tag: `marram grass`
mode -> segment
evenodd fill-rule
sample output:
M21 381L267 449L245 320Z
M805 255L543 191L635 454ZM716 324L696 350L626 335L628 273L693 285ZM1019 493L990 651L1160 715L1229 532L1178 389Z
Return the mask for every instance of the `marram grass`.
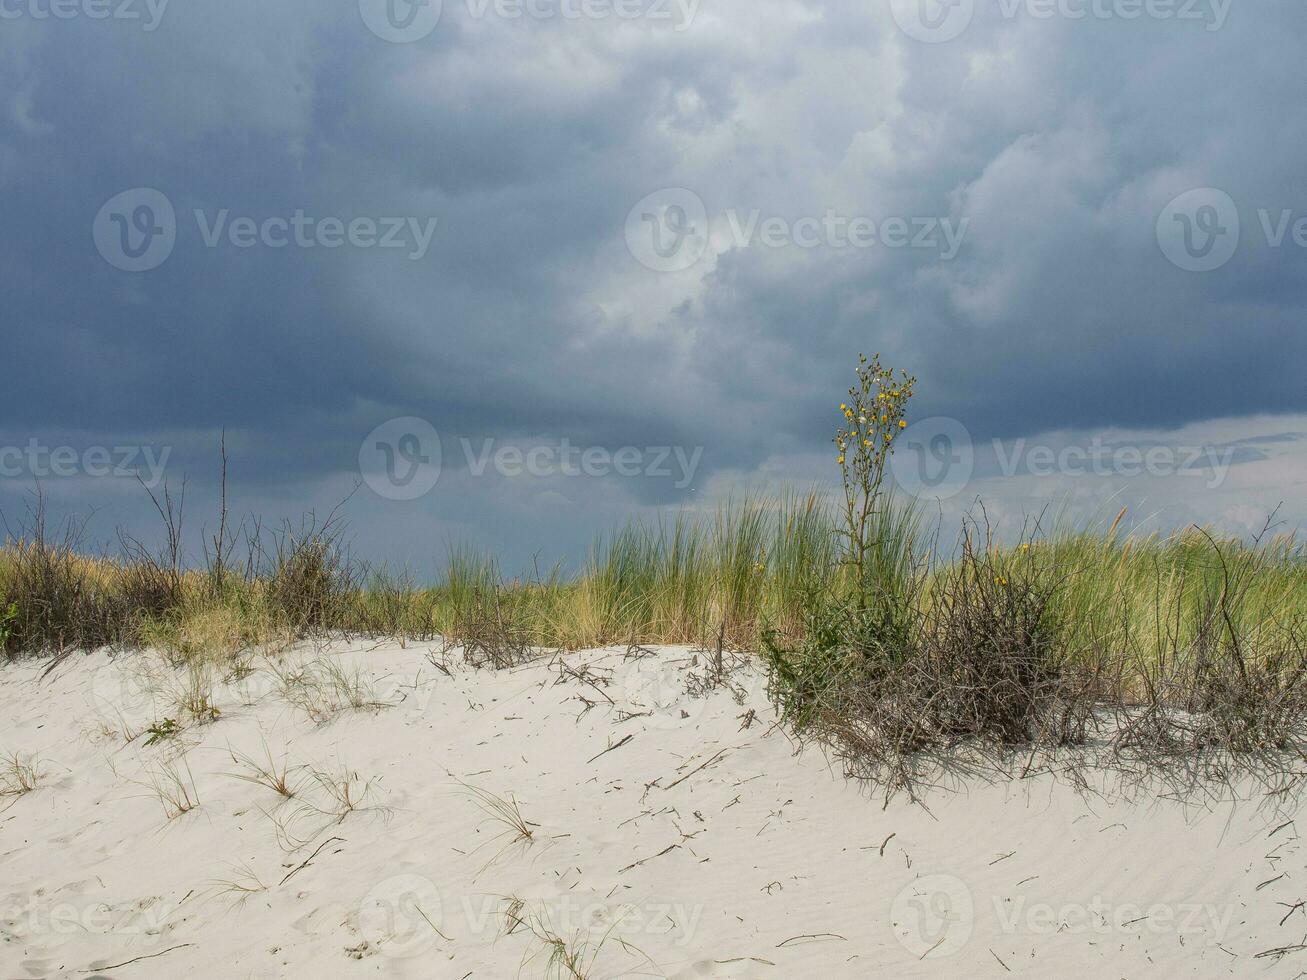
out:
M249 561L242 573L177 572L175 590L144 590L132 559L88 557L77 552L73 539L9 541L0 552L0 612L16 610L2 637L9 656L110 644L165 648L182 657L228 657L250 647L283 645L301 636L327 631L416 639L457 638L474 610L493 604L493 618L519 632L533 647L574 649L625 643L725 643L758 650L764 630L794 637L803 629L805 605L815 597L848 592L851 578L839 562L838 512L828 499L812 494L731 501L709 515L682 514L628 525L596 539L579 574L565 576L556 570L526 579L506 579L493 559L464 548L453 550L438 584L420 589L403 576L365 571L344 557L339 538L329 536L261 563ZM1237 594L1239 602L1221 604L1233 630L1253 657L1263 640L1300 626L1307 616L1307 554L1291 536L1253 544L1194 527L1170 536L1121 534L1115 526L1106 531L1060 527L1008 547L981 541L996 567L1020 561L1057 584L1049 607L1075 658L1129 659L1146 671L1185 650L1207 627L1219 596ZM935 582L950 568L957 549L910 505L891 504L873 514L871 574L880 595L905 589L921 617L931 617Z

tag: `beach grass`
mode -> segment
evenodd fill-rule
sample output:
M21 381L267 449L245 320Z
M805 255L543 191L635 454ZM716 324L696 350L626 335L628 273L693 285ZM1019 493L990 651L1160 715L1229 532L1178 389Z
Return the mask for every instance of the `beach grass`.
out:
M1113 754L1146 767L1200 759L1219 777L1231 752L1271 770L1307 743L1307 552L1294 536L1238 538L1195 526L1167 535L1124 531L1124 515L1087 526L1037 519L1000 539L980 509L950 538L912 502L881 493L862 526L861 565L852 565L840 501L811 494L729 501L713 511L627 524L596 540L578 573L549 570L509 579L491 555L454 547L437 582L421 587L405 574L367 567L351 557L343 524L309 518L268 538L248 535L245 561L184 565L179 555L128 547L116 555L87 556L75 526L51 536L39 517L0 551L0 610L5 610L4 647L8 659L110 646L157 651L185 678L240 675L253 655L281 653L300 640L355 636L443 645L476 669L515 668L551 651L670 643L761 654L780 716L797 735L831 745L851 770L898 788L924 778L923 760L962 744L1000 754L1020 745L1053 750L1087 743L1109 715ZM371 703L345 679L295 676L306 712L322 720L344 706ZM206 702L198 694L185 702L199 718Z
M728 502L708 515L682 513L652 522L634 522L596 539L580 572L568 576L555 567L538 575L508 578L493 557L465 547L451 549L438 582L420 587L407 575L366 568L349 557L343 533L335 525L284 541L271 557L217 577L207 568L178 569L176 590L146 590L139 584L152 570L130 556L87 556L74 532L50 536L42 526L0 548L0 608L12 610L4 638L8 656L105 646L156 647L186 662L200 657L226 660L259 646L283 647L303 637L339 632L420 641L441 637L456 641L492 608L496 626L517 635L531 648L580 649L619 643L715 643L721 636L732 648L757 650L765 631L796 639L804 630L805 611L817 597L850 593L853 585L840 561L836 511L828 499L813 493ZM997 543L979 523L952 540L925 524L913 503L892 502L877 511L873 537L878 581L871 591L881 602L912 603L925 619L965 547L980 550L995 569L1024 568L1035 579L1053 581L1049 609L1067 635L1069 655L1085 662L1125 657L1147 667L1194 643L1220 595L1239 593L1231 624L1253 653L1307 614L1307 551L1292 535L1245 540L1194 526L1170 535L1123 533L1119 527L1029 526L1016 541Z
M706 649L757 652L766 666L770 699L793 734L832 747L850 770L899 789L928 777L941 752L1002 759L1017 746L1035 753L1105 742L1115 764L1200 766L1205 776L1228 776L1230 757L1277 774L1307 746L1307 553L1295 537L1274 534L1273 515L1261 533L1245 540L1197 526L1164 536L1129 532L1124 508L1109 523L1083 526L1045 512L1014 528L995 529L980 501L955 532L928 522L918 501L897 497L884 479L915 395L917 378L860 354L834 439L841 491L730 499L710 512L683 512L621 526L595 540L579 573L565 575L559 566L507 579L494 557L463 546L450 551L441 580L422 588L406 573L366 566L352 557L339 511L269 530L259 520L228 523L225 448L218 529L197 565L181 554L183 497L147 489L164 531L157 551L122 533L115 555L87 557L81 524L50 530L39 493L22 529L0 549L0 643L8 657L109 646L154 648L193 679L178 703L198 723L217 719L206 693L215 666L233 676L247 670L252 653L281 651L299 639L362 635L409 643L440 641L474 669L513 669L548 650L689 643ZM342 710L379 706L359 680L330 669L278 669L285 698L321 724Z

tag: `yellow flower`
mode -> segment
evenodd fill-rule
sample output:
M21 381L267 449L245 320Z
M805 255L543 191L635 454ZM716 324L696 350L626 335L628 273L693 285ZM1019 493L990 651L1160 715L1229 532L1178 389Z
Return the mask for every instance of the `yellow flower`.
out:
M904 430L907 426L906 421L900 419L899 424L899 428Z
M995 576L995 583L1001 586L1005 586L1007 583L1007 578L1000 576Z

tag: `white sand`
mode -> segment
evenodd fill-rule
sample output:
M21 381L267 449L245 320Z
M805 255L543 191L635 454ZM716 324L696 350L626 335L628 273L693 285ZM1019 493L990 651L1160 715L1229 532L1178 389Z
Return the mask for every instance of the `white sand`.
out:
M524 927L505 935L506 896L525 902L519 915L603 944L586 976L744 977L991 976L1294 976L1307 967L1307 951L1257 958L1265 950L1307 942L1307 911L1289 909L1307 895L1297 826L1253 803L1199 809L1153 800L1141 805L1082 798L1045 778L928 796L930 813L900 797L883 809L880 794L842 779L815 749L799 754L773 721L756 673L744 707L722 691L697 701L682 690L687 650L662 647L657 657L627 663L622 649L570 655L565 660L613 672L602 694L542 663L506 673L475 672L460 664L449 678L425 660L429 648L355 645L324 653L341 663L361 665L393 708L348 711L317 725L279 695L267 670L217 690L220 720L152 746L103 733L104 721L138 726L168 709L135 685L142 658L77 657L42 682L39 667L25 663L0 670L0 752L36 753L46 778L35 791L0 803L0 977L154 978L341 977L500 978L548 976L548 955ZM315 785L289 803L268 788L238 780L229 748L261 758L267 745L274 759L331 773L356 772L355 792L371 784L362 807L337 820L323 788ZM150 773L183 751L201 804L171 820L149 787ZM454 778L518 801L535 841L510 845ZM242 899L220 882L267 885ZM740 730L748 706L757 720Z

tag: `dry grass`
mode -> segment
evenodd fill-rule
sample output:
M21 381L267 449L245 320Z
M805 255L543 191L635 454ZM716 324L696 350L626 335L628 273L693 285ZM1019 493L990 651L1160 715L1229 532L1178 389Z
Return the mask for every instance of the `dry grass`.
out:
M247 864L229 865L229 877L211 881L209 887L214 897L232 899L233 908L240 908L253 896L267 891L268 887Z
M348 668L329 656L297 665L275 664L270 668L278 684L278 693L287 703L300 710L316 724L325 724L344 711L380 710L392 705L379 699L370 681L360 667Z
M521 970L531 969L533 975L543 976L547 980L592 980L598 976L598 962L606 947L617 946L629 955L641 958L642 966L653 967L653 963L645 954L629 943L613 935L613 927L596 937L579 929L568 935L563 935L553 925L546 909L532 909L521 898L509 897L500 912L502 922L501 933L506 937L524 933L533 940L533 946L523 956Z
M746 500L701 517L683 516L668 524L633 525L597 541L581 575L567 579L557 569L528 581L503 579L494 561L462 549L452 553L443 578L434 588L415 588L409 576L367 571L351 559L336 515L269 532L253 521L238 530L247 552L244 564L232 565L229 547L222 567L182 570L170 544L158 555L124 536L117 554L87 558L80 525L49 531L42 500L0 552L0 609L12 603L17 611L3 644L9 656L109 646L157 648L177 663L229 660L251 649L281 651L295 641L340 633L393 637L403 642L440 637L463 648L470 663L496 668L526 661L543 649L578 649L618 642L711 642L723 626L733 647L754 646L765 624L793 630L802 618L802 595L827 581L831 550L830 511L816 495L774 501ZM166 542L180 536L180 508L168 502L158 501Z
M373 801L377 794L376 781L363 779L357 771L344 767L335 770L319 769L305 766L302 777L294 784L285 784L295 792L292 798L283 795L283 801L291 801L289 806L265 813L273 823L280 846L290 854L304 849L357 813L368 813L388 819L392 811L388 807Z
M221 716L221 711L214 702L214 690L215 679L210 668L206 664L191 662L172 677L165 696L173 709L173 716L186 720L195 725L206 725L217 721Z
M167 821L171 821L197 808L201 801L189 763L184 754L165 760L148 769L144 781L139 784L147 788L158 801Z
M177 661L225 658L255 646L277 647L308 636L321 636L344 627L361 607L360 569L343 544L341 524L334 513L321 522L311 515L298 526L269 532L256 520L222 536L224 544L204 569L187 569L182 551L184 489L176 497L166 486L158 496L147 490L160 518L163 545L156 553L128 534L120 534L116 555L90 556L85 550L85 524L70 521L55 529L49 525L44 498L38 492L19 528L10 530L0 554L0 608L5 614L0 644L9 656L114 646L129 647L156 646ZM238 537L245 545L246 559L240 571L229 566L230 552Z
M535 825L526 820L517 801L511 794L501 797L483 788L471 785L454 777L463 795L472 801L485 817L485 822L501 828L486 844L500 844L499 848L484 865L482 871L515 847L528 848L535 843Z
M373 796L373 782L362 780L357 772L345 769L335 773L310 769L309 777L321 792L328 806L318 808L320 812L334 818L336 823L343 823L350 814L363 809L378 810L382 808L369 805L367 801Z
M37 756L14 753L0 758L0 798L15 798L23 796L35 790L43 778Z
M523 665L536 658L537 654L532 647L530 633L512 595L499 588L492 586L476 590L466 603L458 607L452 627L452 633L466 663L475 668L501 670Z
M12 609L5 630L5 650L11 657L22 651L63 651L69 649L91 649L112 641L127 630L123 603L116 600L117 567L87 558L82 553L84 526L72 522L57 532L47 527L42 499L38 499L21 533L5 547L0 565L0 595L7 610Z
M263 748L263 762L251 756L228 749L233 764L239 767L240 771L230 774L232 778L270 789L285 800L292 800L299 794L304 782L304 767L292 767L284 757L280 762L273 759L271 749L265 741Z

